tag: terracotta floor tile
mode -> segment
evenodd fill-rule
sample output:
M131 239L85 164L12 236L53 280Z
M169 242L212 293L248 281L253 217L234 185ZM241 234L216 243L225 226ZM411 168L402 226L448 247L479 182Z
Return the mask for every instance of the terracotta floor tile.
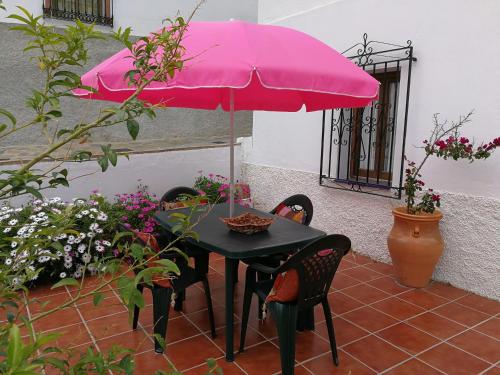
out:
M344 273L337 273L334 277L332 284L332 288L339 290L356 285L360 283L360 281L349 276Z
M171 343L200 334L199 330L183 316L181 316L171 320L169 319L167 330L166 343ZM144 328L149 335L153 335L153 325Z
M92 303L87 303L82 305L78 305L79 310L85 320L90 320L101 317L109 315L128 311L121 301L115 296L111 296L111 297L104 300L97 306Z
M411 290L401 294L397 297L426 309L432 309L444 304L450 301L434 294L428 293L422 290L416 290Z
M192 338L167 345L165 353L174 364L178 370L182 371L203 363L209 358L217 358L223 355L223 352L218 349L212 342L204 336L200 335Z
M378 331L398 322L394 319L370 307L363 307L365 308L358 309L342 315L342 317L350 322L355 324L371 332Z
M490 368L483 373L483 375L500 375L500 365L498 365Z
M378 289L372 287L366 284L360 284L343 290L343 293L362 302L366 304L370 304L383 299L390 297L390 295Z
M350 261L344 257L341 261L337 270L337 272L342 271L344 271L353 268L358 267L359 265L351 261Z
M416 359L411 360L406 362L385 373L385 374L390 375L435 375L442 374L442 372L438 371L431 367Z
M433 312L462 324L469 326L473 326L491 317L490 316L481 312L477 311L456 303L449 303L451 304L446 304L434 310Z
M333 292L328 295L328 299L330 306L331 310L336 314L342 314L363 306L362 303L340 292Z
M386 292L394 295L410 290L410 288L401 285L397 282L395 278L388 276L383 277L370 281L368 284Z
M47 311L56 307L63 305L71 300L71 296L65 291L64 292L47 296L42 296L31 298L29 299L29 303L28 307L30 311L30 313L34 315L40 312Z
M349 322L341 318L334 318L333 321L336 340L338 348L353 341L361 338L366 336L370 334L369 332L356 326ZM322 336L324 339L329 340L327 328L325 321L316 325L316 333Z
M491 363L495 363L500 360L500 341L494 339L472 330L470 330L449 340L449 343L454 345Z
M380 262L373 261L363 265L363 266L380 273L384 275L392 275L394 274L394 270L393 265Z
M44 317L34 322L34 326L37 331L39 330L43 331L56 329L57 328L75 324L77 323L81 323L81 319L80 316L75 308L67 308Z
M311 358L315 357L324 353L330 352L330 346L328 342L322 339L312 332L308 331L302 332L296 332L296 344L295 357L296 361L301 362L305 361ZM279 341L280 340L276 339L272 341L275 345L279 346Z
M266 340L264 336L260 334L249 325L247 328L246 338L245 343L245 347L248 347L257 344ZM213 340L220 348L225 349L225 327L216 330L217 336ZM239 350L240 343L241 325L236 323L234 326L234 349Z
M349 269L343 272L345 273L345 274L360 281L365 282L381 277L382 275L377 272L374 271L367 268L362 267L358 267L356 268Z
M92 342L92 340L84 324L83 323L79 323L63 328L57 328L53 330L44 333L58 333L60 334L59 338L55 341L50 342L48 346L56 346L63 348L70 348L84 344Z
M28 299L46 297L57 294L66 293L67 295L67 293L64 288L59 288L51 289L51 288L53 284L47 284L45 285L39 285L34 288L29 290Z
M335 375L356 375L372 374L376 373L354 358L350 355L340 349L338 353L339 357L339 366L337 367L334 365L332 357L330 353L325 354L319 357L305 363L303 365L315 374L320 375L324 374Z
M189 314L186 314L187 317L192 323L203 331L209 331L210 327L208 315L208 310L207 309ZM214 307L214 313L215 323L216 329L225 325L225 308L221 306L216 306L218 307ZM239 319L235 318L235 322L239 322Z
M456 302L469 307L491 315L495 315L500 313L500 302L492 300L487 298L472 294L470 294L457 300Z
M493 318L483 323L476 327L474 327L474 329L492 337L497 338L495 339L500 340L500 319L498 318Z
M349 260L359 265L363 265L365 264L372 263L373 261L370 257L356 253L353 252L352 255L352 259Z
M465 330L465 327L447 319L439 316L435 314L429 312L410 319L408 322L409 324L418 328L432 335L441 339L446 339Z
M277 332L276 325L272 318L269 317L264 320L253 320L249 321L249 325L266 338L268 339L272 339L277 337Z
M98 292L98 293L102 294L104 299L110 298L111 297L115 297L115 293L114 292L111 288L107 287L102 290ZM80 299L76 302L77 305L81 305L84 304L89 303L93 304L94 296L96 293L93 294L88 296ZM105 302L103 301L102 300L101 304ZM92 291L92 288L91 290L88 291Z
M132 326L129 320L129 316L127 312L92 320L87 322L87 326L88 326L93 336L98 340L111 336L118 334L127 332L132 330Z
M438 369L446 373L457 375L461 375L478 374L490 366L489 364L458 349L446 344L442 344L418 356L418 358Z
M152 340L141 330L137 329L138 330L131 331L113 336L97 341L97 344L101 352L108 352L114 345L118 345L124 348L131 349L136 353L140 353L145 351L149 351L154 349L154 345Z
M403 350L408 352L413 355L417 354L439 342L439 340L423 332L404 323L400 323L377 333L377 335Z
M224 358L220 358L217 362L218 367L222 369L224 375L244 375L245 373L234 363L226 362ZM182 374L187 375L207 375L208 367L205 363L202 365L197 367L186 371Z
M375 303L370 306L380 311L390 315L395 318L399 320L405 320L410 318L425 311L424 309L414 305L406 302L396 297L394 297Z
M183 312L187 314L199 311L207 308L206 297L204 291L194 287L186 289L186 299L183 304ZM213 302L215 297L212 296Z
M139 322L144 326L149 326L153 325L153 305L149 305L140 310L139 315ZM169 320L177 318L181 316L183 315L181 313L176 311L172 308L170 308L169 313Z
M138 375L153 374L158 370L162 370L168 373L171 369L171 365L167 360L164 355L155 353L154 350L148 352L142 353L134 356L135 365L135 369L134 374Z
M265 342L256 346L246 349L245 352L236 354L235 359L239 366L249 374L264 375L269 375L281 371L280 354L279 350L274 345L269 342Z
M409 355L374 336L369 336L360 340L348 345L342 349L371 368L379 372L391 367L408 358Z
M445 298L452 300L457 299L463 297L469 293L461 289L454 287L449 284L435 281L432 281L424 290L438 295Z

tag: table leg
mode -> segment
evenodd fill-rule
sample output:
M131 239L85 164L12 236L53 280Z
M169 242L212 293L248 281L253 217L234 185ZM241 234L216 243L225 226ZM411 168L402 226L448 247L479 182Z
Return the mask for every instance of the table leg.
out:
M225 293L226 317L226 361L234 361L234 333L233 329L234 319L233 311L234 295L235 271L236 267L235 266L239 261L225 257L225 283L226 295Z

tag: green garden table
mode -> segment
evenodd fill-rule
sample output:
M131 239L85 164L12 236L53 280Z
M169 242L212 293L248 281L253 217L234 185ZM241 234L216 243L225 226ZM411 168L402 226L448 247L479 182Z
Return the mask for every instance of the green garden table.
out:
M234 335L233 329L234 317L234 285L237 269L237 265L240 260L262 256L272 255L295 250L310 242L326 235L324 232L259 210L236 205L234 216L247 212L253 213L263 217L274 217L274 221L267 231L262 232L251 235L247 235L231 231L227 227L219 218L229 217L229 204L222 203L213 206L211 210L206 209L194 214L191 221L193 223L201 219L194 229L199 234L199 241L188 239L189 245L215 252L225 257L225 266L226 346L226 361L234 361L233 343ZM155 218L162 227L168 231L174 223L169 218L172 211L159 211L155 214ZM189 209L181 209L174 212L189 214Z

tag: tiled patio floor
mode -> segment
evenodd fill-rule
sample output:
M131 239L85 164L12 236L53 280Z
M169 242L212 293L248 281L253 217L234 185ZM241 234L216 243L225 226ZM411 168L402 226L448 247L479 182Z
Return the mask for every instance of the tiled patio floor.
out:
M363 374L376 373L399 374L500 374L500 303L492 301L440 283L434 283L424 290L414 290L400 286L394 280L391 266L374 262L363 256L349 254L343 260L334 281L330 297L341 364L337 369L332 362L323 315L318 308L316 316L316 331L297 333L296 374ZM98 307L94 307L91 301L82 301L78 305L35 323L36 331L55 330L66 333L58 342L79 351L91 345L103 351L115 344L136 349L136 374L147 374L159 369L168 370L170 362L187 374L205 374L205 358L216 357L225 374L248 374L257 375L280 373L279 350L273 321L269 317L263 324L256 319L256 304L254 299L246 351L237 355L234 363L226 363L224 359L224 300L223 259L215 255L211 260L210 282L213 294L218 335L216 339L210 338L203 292L195 287L188 289L186 305L183 313L172 312L169 322L166 351L164 355L155 354L150 336L153 322L150 292L146 292L148 306L141 312L139 329L133 332L128 322L127 311L120 301L116 292L110 288L106 293L106 300ZM46 288L37 288L33 294L52 303L64 301L71 290L51 292ZM238 337L244 281L239 281L236 293L236 332ZM38 305L29 306L29 314L34 315L41 309Z

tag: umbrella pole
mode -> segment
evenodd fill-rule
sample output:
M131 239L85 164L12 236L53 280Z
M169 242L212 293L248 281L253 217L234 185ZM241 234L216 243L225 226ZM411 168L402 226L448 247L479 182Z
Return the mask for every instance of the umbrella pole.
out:
M229 90L230 96L230 189L229 194L230 202L229 200L230 208L230 217L233 217L234 209L234 143L235 139L234 128L234 91L231 87Z

